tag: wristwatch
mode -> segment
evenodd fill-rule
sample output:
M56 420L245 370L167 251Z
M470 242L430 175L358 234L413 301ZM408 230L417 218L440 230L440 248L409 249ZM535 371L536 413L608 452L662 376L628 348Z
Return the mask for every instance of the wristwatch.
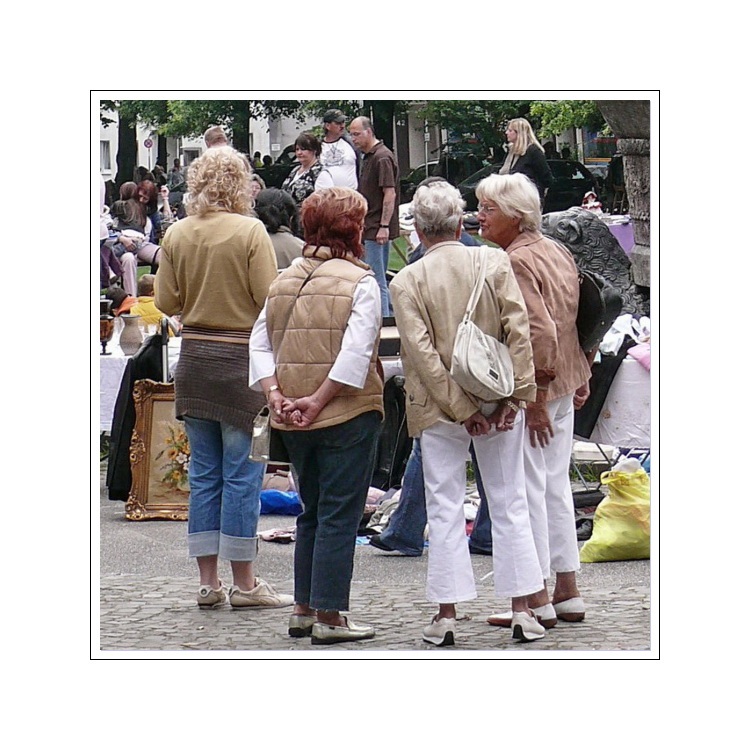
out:
M389 228L389 225L387 224L381 224L380 223L379 228Z
M267 392L266 396L267 400L269 398L271 393L275 391L280 390L280 387L275 384L270 386Z

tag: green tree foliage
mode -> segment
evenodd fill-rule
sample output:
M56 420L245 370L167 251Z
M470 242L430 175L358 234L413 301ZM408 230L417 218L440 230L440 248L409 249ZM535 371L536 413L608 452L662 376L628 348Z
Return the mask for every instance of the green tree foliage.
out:
M505 141L504 131L507 121L516 117L527 117L531 122L530 111L531 101L515 100L436 100L424 102L414 102L417 107L417 114L422 117L430 124L446 129L449 135L449 140L482 159L500 160L502 154L502 145Z
M232 139L234 147L244 153L249 153L249 120L286 117L303 118L302 111L304 102L296 100L169 100L167 104L169 117L159 125L159 131L165 135L177 137L198 137L211 125L221 125Z
M182 137L199 137L210 125L220 125L224 127L237 149L246 154L249 150L249 120L256 119L287 117L304 118L304 102L296 100L104 100L100 104L100 119L105 126L114 121L109 114L115 111L127 128L135 128L136 122L151 127L159 136ZM135 150L135 133L133 133L132 146ZM120 182L119 165L120 161L118 156L118 183Z
M423 117L428 123L446 129L449 134L449 150L472 154L480 159L499 160L503 158L504 132L507 121L516 117L527 117L540 140L548 138L573 127L586 127L592 130L607 132L607 126L596 103L588 100L535 101L527 100L436 100L419 102L404 100L211 100L107 100L100 103L100 118L105 126L113 121L110 114L116 111L120 117L117 184L131 178L137 152L135 126L139 123L149 126L160 136L185 137L198 137L211 125L223 125L237 149L245 153L249 151L249 120L288 117L302 121L307 117L321 117L328 108L341 109L349 120L363 114L372 117L377 135L392 148L392 120L403 120L410 106L415 105L417 115ZM156 161L164 161L160 152Z
M152 100L101 100L100 105L100 118L103 125L107 127L115 121L112 115L116 112L118 119L117 172L115 182L118 188L125 182L133 180L135 170L137 166L137 127L138 123L155 127L163 118L168 117L167 102Z
M604 131L606 124L598 106L594 101L586 100L558 100L554 101L535 101L531 103L530 113L538 122L536 133L539 138L548 138L559 134L570 128L585 127L595 132Z
M303 104L302 115L321 119L327 110L332 109L338 109L342 111L349 121L358 116L365 114L361 108L359 100L308 100Z

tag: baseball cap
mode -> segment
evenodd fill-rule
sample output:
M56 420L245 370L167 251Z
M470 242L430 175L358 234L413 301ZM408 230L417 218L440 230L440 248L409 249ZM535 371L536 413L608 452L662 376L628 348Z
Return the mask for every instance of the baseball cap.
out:
M346 118L342 111L335 109L330 109L324 114L323 118L323 122L326 123L336 122L337 123L345 123Z

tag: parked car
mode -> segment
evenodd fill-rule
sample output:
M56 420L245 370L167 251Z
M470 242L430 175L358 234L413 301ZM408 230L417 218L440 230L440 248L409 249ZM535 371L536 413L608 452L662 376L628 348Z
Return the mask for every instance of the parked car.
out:
M563 211L574 206L581 206L584 195L588 192L597 190L596 181L590 171L581 163L573 160L551 159L547 161L553 176L553 180L546 197L544 209L545 213ZM466 211L477 211L476 187L480 181L489 175L498 173L502 167L502 162L482 168L456 186L466 203Z
M412 200L416 188L426 177L426 171L424 163L409 171L400 181L400 194L402 203L406 203ZM428 161L428 175L433 176L439 174L439 161Z
M254 169L255 173L264 180L266 187L280 188L286 178L297 163L294 144L291 144L284 149L274 163L267 167L257 168Z

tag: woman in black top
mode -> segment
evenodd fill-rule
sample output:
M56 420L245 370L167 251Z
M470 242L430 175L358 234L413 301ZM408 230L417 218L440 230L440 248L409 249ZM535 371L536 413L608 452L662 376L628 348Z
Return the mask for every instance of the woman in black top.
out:
M509 150L500 174L509 174L522 173L533 181L539 192L540 202L543 210L545 195L552 182L553 177L546 160L543 148L536 137L530 124L525 118L515 118L508 123L505 134L509 144Z
M299 164L290 173L282 185L281 189L290 194L299 208L307 197L317 190L334 186L331 174L319 161L322 148L319 139L311 133L303 133L295 140L295 154Z

